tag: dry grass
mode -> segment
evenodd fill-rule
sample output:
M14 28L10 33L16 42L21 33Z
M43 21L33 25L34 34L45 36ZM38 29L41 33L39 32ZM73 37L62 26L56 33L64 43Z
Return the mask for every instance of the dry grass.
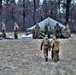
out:
M4 40L6 39L0 40L0 75L76 75L76 40L74 36L72 38L66 39L59 39L61 43L60 44L60 61L56 63L51 60L53 59L51 59L49 54L49 61L47 62L45 62L43 57L44 57L42 53L42 51L40 51L40 45L42 40L37 39L35 40Z

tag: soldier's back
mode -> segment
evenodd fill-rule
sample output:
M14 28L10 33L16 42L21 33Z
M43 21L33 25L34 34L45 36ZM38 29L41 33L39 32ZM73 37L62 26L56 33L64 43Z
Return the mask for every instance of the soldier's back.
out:
M55 40L54 41L54 49L55 51L59 50L59 43L60 43L57 39Z

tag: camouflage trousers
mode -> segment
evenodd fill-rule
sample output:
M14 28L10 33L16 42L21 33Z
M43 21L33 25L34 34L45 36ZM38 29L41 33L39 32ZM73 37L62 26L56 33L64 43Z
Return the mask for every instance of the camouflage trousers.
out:
M53 59L55 62L59 61L59 49L58 51L54 51L53 49Z
M14 31L14 35L15 39L18 39L18 32L16 31Z
M39 33L36 33L35 35L35 39L37 39L39 35Z
M50 38L50 35L51 31L49 31L44 34L49 36L47 37Z
M53 60L54 56L54 53L52 49L51 53L51 57Z
M6 34L4 29L2 32L2 37L5 38L6 38Z
M55 34L56 38L59 38L60 36L60 32L58 31L57 30Z
M66 38L68 38L69 34L67 31L65 34Z
M45 61L47 59L48 61L48 48L44 48L44 53Z

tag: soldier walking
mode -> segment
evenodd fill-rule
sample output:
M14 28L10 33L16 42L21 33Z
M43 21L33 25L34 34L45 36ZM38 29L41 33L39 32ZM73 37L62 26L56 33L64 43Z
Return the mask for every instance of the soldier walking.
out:
M51 55L52 59L56 62L59 61L59 43L60 43L56 38L56 37L55 35L51 41L51 46L52 50L51 54L53 55Z
M14 35L15 39L18 39L18 35L19 27L17 23L14 23Z
M6 32L5 34L6 28L6 27L4 23L2 21L2 37L5 38L6 38Z
M43 49L43 51L46 63L48 60L48 50L50 50L50 40L49 40L47 35L46 35L41 44L41 51L43 46L44 51Z

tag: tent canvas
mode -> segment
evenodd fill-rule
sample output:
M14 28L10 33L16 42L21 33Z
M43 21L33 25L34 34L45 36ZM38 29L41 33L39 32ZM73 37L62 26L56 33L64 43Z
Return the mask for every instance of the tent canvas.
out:
M61 27L65 28L65 26L59 22L49 17L44 20L38 23L40 27L40 30L44 30L44 27L47 22L51 27L53 30L54 28L54 27L56 24L57 22L60 26ZM28 29L28 30L32 30L36 25L33 26L29 28Z
M62 34L65 38L65 32L64 31L65 27L66 26L61 23L49 17L44 20L38 23L40 27L40 30L43 31L44 31L44 27L46 24L47 22L51 27L51 32L52 30L53 34L55 29L54 28L56 25L57 22L62 29L63 26L62 33ZM30 31L34 29L36 25L33 26L27 29L27 32L29 30ZM69 31L69 36L71 33L69 29Z

